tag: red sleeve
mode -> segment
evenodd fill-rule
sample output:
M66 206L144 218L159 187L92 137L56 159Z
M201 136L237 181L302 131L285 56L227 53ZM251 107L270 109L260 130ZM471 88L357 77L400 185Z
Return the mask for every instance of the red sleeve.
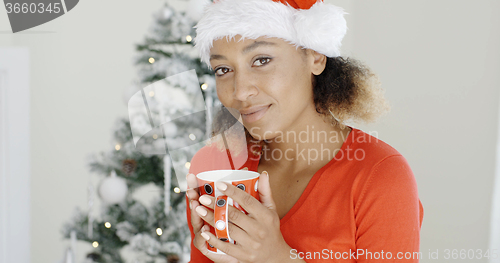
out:
M189 169L189 173L197 174L205 169L209 169L210 165L207 157L211 154L207 147L204 147L195 154L191 160L191 165ZM193 228L191 224L191 214L188 202L186 206L187 221L191 236L191 242L190 248L191 246L190 261L188 262L195 263L212 263L212 261L205 256L195 247L193 242L194 236ZM186 195L186 197L186 203L188 200Z
M191 215L189 207L189 203L187 206L187 220L191 235L191 246L190 261L188 262L195 263L210 263L214 262L212 261L205 256L195 247L193 242L194 238L193 228L191 224ZM187 201L187 195L186 197L186 203Z
M364 186L355 208L356 223L357 227L356 242L358 262L418 262L422 255L419 251L420 231L423 219L423 208L418 196L416 180L405 158L400 155L392 155L384 159L374 166Z

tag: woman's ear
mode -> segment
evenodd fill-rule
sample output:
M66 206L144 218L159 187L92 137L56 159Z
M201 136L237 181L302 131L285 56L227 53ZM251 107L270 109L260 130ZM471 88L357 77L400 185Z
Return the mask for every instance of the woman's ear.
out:
M316 75L320 75L324 70L326 66L327 57L326 56L315 51L309 49L308 51L313 60L312 62L311 69L312 74Z

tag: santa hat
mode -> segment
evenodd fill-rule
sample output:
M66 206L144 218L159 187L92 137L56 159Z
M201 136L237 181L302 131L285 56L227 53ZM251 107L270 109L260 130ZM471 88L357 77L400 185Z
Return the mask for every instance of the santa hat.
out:
M200 53L201 59L210 67L209 57L213 41L225 37L232 38L236 35L242 35L241 39L255 39L262 36L275 37L282 39L291 44L314 50L329 57L340 56L341 42L347 30L346 21L343 16L346 12L341 8L330 4L326 4L321 0L214 0L214 2L206 6L202 17L195 27L197 34L194 40L195 46Z

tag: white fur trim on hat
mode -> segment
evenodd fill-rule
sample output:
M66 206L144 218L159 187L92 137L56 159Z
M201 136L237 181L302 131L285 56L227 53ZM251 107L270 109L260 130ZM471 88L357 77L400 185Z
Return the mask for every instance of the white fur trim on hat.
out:
M233 38L237 35L241 35L240 41L247 38L252 39L264 36L281 38L291 44L311 49L330 57L340 56L341 42L347 31L346 21L342 15L346 14L342 8L319 1L312 5L310 9L296 9L289 5L269 0L221 0L207 6L202 17L195 27L197 34L194 40L195 46L200 52L201 60L210 67L209 56L214 41L224 37Z

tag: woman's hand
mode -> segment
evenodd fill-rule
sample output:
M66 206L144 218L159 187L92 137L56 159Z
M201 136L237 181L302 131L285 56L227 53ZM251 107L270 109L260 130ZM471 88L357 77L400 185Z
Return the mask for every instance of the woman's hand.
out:
M196 177L194 174L188 174L187 177L188 189L186 192L188 199L191 212L191 223L193 228L193 232L195 235L193 241L194 246L204 255L210 259L215 262L226 263L238 263L238 260L230 256L226 255L215 254L211 252L207 249L206 243L204 238L200 235L204 226L204 222L203 220L196 211L197 207L201 207L198 201L199 197L198 190L197 192L198 185ZM211 230L206 226L204 231L208 232ZM213 211L212 214L212 220L209 224L213 226Z
M247 211L248 216L232 206L228 206L228 228L229 234L238 244L233 244L221 241L206 229L198 228L200 231L199 235L204 238L196 241L199 245L200 251L210 259L216 262L284 262L290 260L290 248L283 238L280 229L280 221L272 195L267 172L263 172L259 179L259 194L261 202L254 198L249 194L230 184L219 182L215 185L221 192L230 197ZM205 206L197 206L192 208L196 213L200 217L213 227L214 221L214 213L213 213L215 198L208 195L204 195L199 198L199 202ZM205 244L199 240L206 240L213 246L227 254L227 255L208 254Z

